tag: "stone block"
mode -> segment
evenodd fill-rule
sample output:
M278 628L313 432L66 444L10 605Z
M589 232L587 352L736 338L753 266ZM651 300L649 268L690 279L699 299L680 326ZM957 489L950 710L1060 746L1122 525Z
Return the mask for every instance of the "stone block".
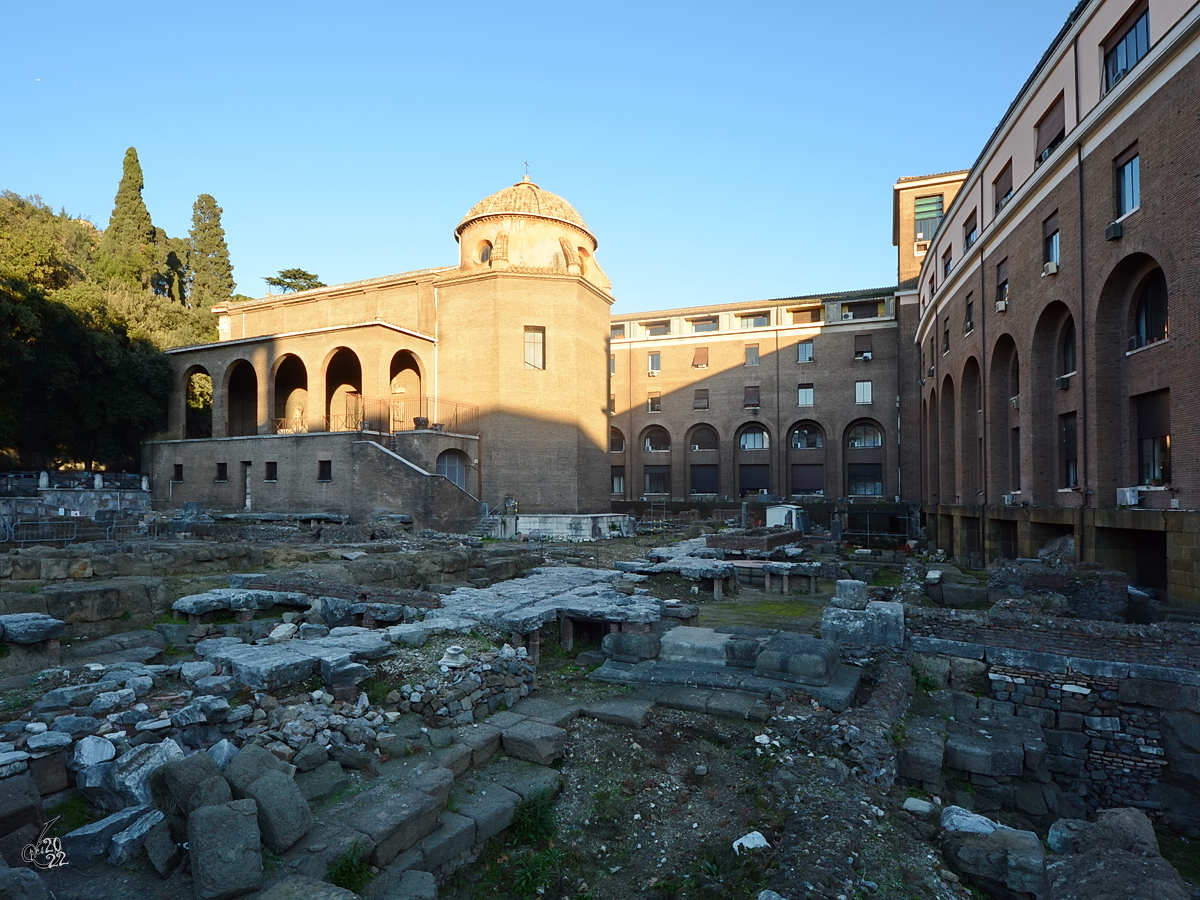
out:
M184 857L184 850L174 838L165 819L153 825L145 836L144 848L149 862L160 877L166 879L182 864Z
M227 781L220 774L200 781L191 792L188 798L185 812L188 816L197 809L207 806L227 804L233 800L232 792Z
M608 700L586 704L580 707L581 715L611 724L637 728L643 727L654 704L650 701L630 699L631 700Z
M31 753L41 753L52 752L65 749L73 744L71 735L57 731L48 731L43 733L30 735L26 743L26 750Z
M560 728L532 721L525 721L503 731L502 740L504 752L508 756L542 765L549 765L563 756L566 739L566 731Z
M252 800L244 799L217 806L204 807L195 811L188 821L189 852L191 861L192 890L196 900L229 900L259 888L263 881L262 850L256 803Z
M607 634L602 638L601 648L606 657L612 658L619 662L635 663L658 657L662 648L659 636L652 634L634 634L621 632Z
M990 690L990 683L987 675L989 666L981 660L955 657L950 659L950 685L954 690L971 693L986 692Z
M1045 852L1041 842L1033 832L1012 830L1001 826L987 834L966 832L950 834L943 840L943 855L949 867L956 873L981 887L991 895L1004 890L1015 892L1017 896L1042 896L1044 876Z
M1020 775L1024 767L1025 754L1023 744L1006 741L997 735L985 738L978 736L953 734L946 738L944 764L970 773L991 776L1009 776Z
M271 771L286 773L289 771L288 766L262 747L255 745L247 745L228 763L223 775L229 783L235 798L241 799L247 796L247 790L252 783L260 777Z
M527 697L513 707L513 712L535 719L546 722L557 727L564 727L579 715L579 705L564 705L540 698L532 697Z
M441 812L442 827L428 835L418 844L418 848L422 853L426 870L433 871L454 858L472 849L476 840L476 826L474 820L466 816L449 812Z
M348 890L318 879L293 873L257 895L255 900L358 900L358 895ZM436 900L435 894L432 900Z
M761 677L779 678L801 684L824 685L829 683L839 663L839 648L833 641L804 635L781 633L768 639L757 659L754 672ZM838 610L848 615L863 615L854 611Z
M297 774L294 780L302 795L310 803L321 803L350 787L351 780L339 763L331 761L320 765L310 771Z
M898 776L924 783L940 783L942 778L942 768L945 751L945 741L942 735L930 728L919 726L910 726L906 732L904 745L897 754Z
M314 819L307 802L292 778L278 771L269 771L251 783L246 790L246 795L257 803L260 835L266 847L276 853L283 853L303 837L313 825Z
M472 819L476 825L475 839L478 844L489 839L511 825L516 810L522 798L517 794L502 787L494 786L484 791L463 798L458 805L459 814Z
M451 771L456 778L462 775L470 768L473 752L471 748L460 743L456 743L436 753L434 758L438 766L443 767Z
M123 805L149 806L153 802L150 781L151 775L160 767L169 762L183 759L184 752L174 740L168 738L158 743L137 746L110 763L102 764L107 766L106 781L108 788L118 797L124 801Z
M28 773L34 780L40 794L44 796L66 790L70 784L65 764L66 758L65 753L54 753L38 758L31 758L28 762Z
M23 644L32 644L51 639L61 638L65 631L66 623L43 613L15 613L17 614L0 615L0 639L10 643Z
M54 896L47 888L40 875L32 869L23 867L7 868L0 867L0 897L9 898L13 900L54 900Z
M35 780L29 774L24 774L0 780L0 835L11 833L25 825L40 825L43 819L42 801Z
M458 740L472 750L472 765L477 767L482 766L500 747L502 730L489 725L479 723L462 728L458 733Z
M168 816L186 817L191 809L190 802L193 794L201 784L215 777L220 779L220 771L215 761L206 753L196 753L189 757L165 762L150 777L150 787L154 805ZM228 802L231 797L221 802Z
M160 810L149 810L121 831L113 835L107 860L110 866L120 866L134 858L142 852L147 836L152 828L166 819Z
M374 846L370 859L371 864L383 868L401 852L410 848L438 827L440 806L433 797L416 790L403 790L386 796L351 818L347 825L368 836Z
M71 866L87 867L107 856L112 837L116 834L123 831L151 810L147 807L141 805L120 810L100 820L86 825L67 833L62 839L62 847Z
M903 604L895 602L870 601L864 611L826 607L822 616L821 634L823 638L844 646L867 648L900 647L904 640L904 619Z
M440 766L425 771L414 777L409 784L410 788L429 794L442 806L446 806L455 776L451 770Z

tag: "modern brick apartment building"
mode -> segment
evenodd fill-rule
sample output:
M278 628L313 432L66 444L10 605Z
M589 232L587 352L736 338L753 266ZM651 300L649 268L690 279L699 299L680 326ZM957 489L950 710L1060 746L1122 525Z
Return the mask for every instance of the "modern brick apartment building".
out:
M1029 556L1056 535L1075 535L1077 557L1121 569L1176 601L1200 601L1196 569L1200 471L1197 356L1200 334L1200 5L1189 0L1083 0L1076 9L1006 113L955 194L945 194L944 217L928 245L918 276L921 399L918 416L923 452L922 495L927 523L939 546L964 559ZM919 191L913 206L932 207Z

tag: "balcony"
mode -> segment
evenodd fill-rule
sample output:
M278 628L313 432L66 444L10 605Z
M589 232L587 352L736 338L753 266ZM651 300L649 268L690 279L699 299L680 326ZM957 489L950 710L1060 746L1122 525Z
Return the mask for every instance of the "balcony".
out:
M477 406L447 399L426 397L410 399L384 401L364 399L356 395L350 395L342 411L325 417L296 416L272 419L272 434L289 435L322 432L358 431L385 434L418 430L436 430L477 436L479 432L479 410Z

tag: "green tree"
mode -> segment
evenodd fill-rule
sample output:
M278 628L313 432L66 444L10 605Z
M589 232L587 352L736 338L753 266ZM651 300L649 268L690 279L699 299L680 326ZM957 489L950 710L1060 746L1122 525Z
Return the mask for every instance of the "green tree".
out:
M298 268L280 270L277 277L268 277L264 278L268 285L279 288L285 292L293 292L325 287L324 283L320 281L318 276Z
M215 304L230 302L235 285L225 235L221 222L222 209L211 195L201 193L194 204L191 229L189 233L186 261L187 279L187 305L191 308L207 309Z
M105 278L115 279L134 287L152 287L160 255L165 256L158 244L161 233L155 227L142 197L144 179L135 148L131 147L126 151L123 166L123 174L118 188L108 228L104 232L96 256L97 271Z

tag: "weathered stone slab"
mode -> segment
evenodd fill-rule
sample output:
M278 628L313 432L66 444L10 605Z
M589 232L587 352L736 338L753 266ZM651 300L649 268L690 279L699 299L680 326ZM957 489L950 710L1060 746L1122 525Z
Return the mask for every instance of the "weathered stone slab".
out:
M71 866L88 867L106 856L113 836L127 828L151 810L145 806L136 806L123 809L95 822L86 825L65 834L62 839L62 847Z
M442 827L425 837L417 846L423 855L425 870L434 871L445 863L470 850L474 845L476 837L476 825L474 820L463 815L445 811L441 813Z
M650 701L628 699L630 700L615 699L586 704L580 707L580 714L606 723L639 728L644 726L650 711L654 704Z
M566 739L566 730L534 721L525 721L505 729L502 736L502 743L505 754L511 757L547 766L563 756Z
M814 638L809 636L789 633L780 633L768 639L756 660L754 670L757 675L764 677L779 678L804 684L824 685L828 683L837 667L839 660L838 646L831 640Z
M246 788L246 796L257 802L260 835L266 847L276 853L283 853L304 836L313 825L314 819L307 803L293 779L277 771L269 771L254 781Z
M16 614L0 615L0 638L10 643L23 644L30 644L61 637L65 631L66 623L43 613L14 613Z
M858 610L826 607L822 615L821 633L823 638L836 642L840 645L865 648L898 647L904 643L904 621L903 604L895 602L869 601L864 610Z
M472 764L477 767L482 766L500 747L502 731L490 725L477 723L462 728L458 732L458 740L472 750Z
M473 820L476 826L475 840L481 843L489 839L510 825L517 807L521 801L521 796L502 787L494 786L482 792L467 796L458 805L459 814Z
M440 808L436 800L427 794L413 790L403 790L384 797L350 819L348 826L368 836L374 845L370 858L372 866L384 867L401 852L408 849L439 826L438 812Z
M255 900L357 900L358 896L350 891L324 881L302 875L292 874L256 896Z
M191 858L192 888L196 900L229 900L259 888L263 878L262 855L256 803L244 798L224 805L204 807L196 810L188 820L189 853Z
M142 850L151 829L166 818L160 810L151 810L142 815L123 830L113 835L108 856L109 865L120 866L137 856Z

